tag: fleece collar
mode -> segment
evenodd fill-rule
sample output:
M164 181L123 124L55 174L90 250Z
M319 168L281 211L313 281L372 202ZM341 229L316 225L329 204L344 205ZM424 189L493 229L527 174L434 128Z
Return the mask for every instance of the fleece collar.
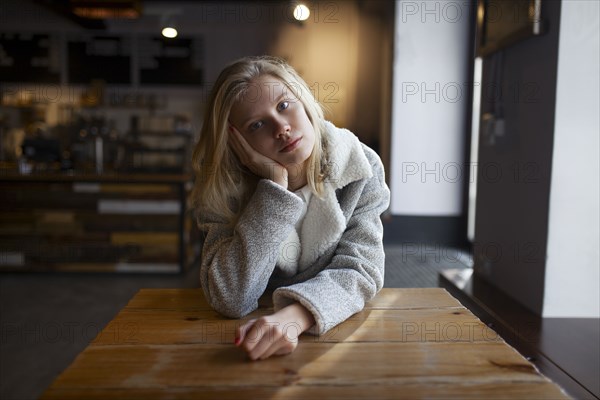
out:
M335 190L343 187L353 182L358 180L372 177L372 170L368 160L365 155L360 142L356 136L349 130L335 127L331 122L325 120L325 133L329 141L329 158L332 169L330 178L328 180Z
M325 182L323 199L313 195L309 203L299 237L294 230L282 245L286 248L300 248L300 256L298 261L280 258L278 265L288 276L293 275L308 268L332 246L336 246L346 228L346 219L337 199L336 190L344 187L353 182L373 176L370 164L357 137L350 131L336 127L326 120L323 135L327 135L330 167L330 175Z

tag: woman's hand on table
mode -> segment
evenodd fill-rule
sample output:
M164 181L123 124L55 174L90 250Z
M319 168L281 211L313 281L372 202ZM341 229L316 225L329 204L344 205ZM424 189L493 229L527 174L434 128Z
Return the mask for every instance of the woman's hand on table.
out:
M313 316L305 307L298 303L294 303L273 314L255 319L251 319L237 329L235 344L247 353L251 360L265 359L273 355L284 355L292 352L296 349L299 335L312 326L315 322Z

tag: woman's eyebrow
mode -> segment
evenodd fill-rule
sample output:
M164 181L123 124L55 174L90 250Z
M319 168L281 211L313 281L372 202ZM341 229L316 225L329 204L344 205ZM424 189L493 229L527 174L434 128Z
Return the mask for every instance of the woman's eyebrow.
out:
M282 98L286 97L287 92L285 91L283 91L280 95L276 97L272 103L271 101L271 105L279 103L279 102ZM251 121L260 117L253 115L244 120L241 126L244 127Z
M275 99L273 103L278 103L282 98L286 97L287 92L286 91L282 91L282 93Z

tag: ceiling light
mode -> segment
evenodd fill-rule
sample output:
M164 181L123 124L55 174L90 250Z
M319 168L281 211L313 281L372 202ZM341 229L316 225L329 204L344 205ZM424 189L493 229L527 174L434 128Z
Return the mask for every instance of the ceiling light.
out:
M162 35L167 38L175 38L178 34L177 30L173 27L164 27L162 30Z
M173 38L177 37L178 33L176 26L177 26L176 19L173 13L165 13L161 18L161 32L164 37L169 38Z
M308 19L310 15L310 11L306 5L302 4L297 4L293 12L294 18L299 21L304 21Z

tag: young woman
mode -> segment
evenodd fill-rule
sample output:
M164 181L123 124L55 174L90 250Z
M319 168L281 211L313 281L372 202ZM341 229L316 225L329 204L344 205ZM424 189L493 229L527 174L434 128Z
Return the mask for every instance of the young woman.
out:
M303 332L322 334L360 310L382 288L384 276L383 230L380 215L389 206L389 191L385 183L383 166L376 153L361 143L355 135L326 121L321 108L300 76L285 61L272 57L252 57L239 60L224 69L215 83L206 112L199 142L194 150L193 161L196 179L192 200L200 230L205 234L201 260L201 283L205 296L216 311L228 317L241 318L257 308L259 297L265 293L273 294L274 314L245 322L238 328L235 341L253 360L290 353L296 348L298 336Z

